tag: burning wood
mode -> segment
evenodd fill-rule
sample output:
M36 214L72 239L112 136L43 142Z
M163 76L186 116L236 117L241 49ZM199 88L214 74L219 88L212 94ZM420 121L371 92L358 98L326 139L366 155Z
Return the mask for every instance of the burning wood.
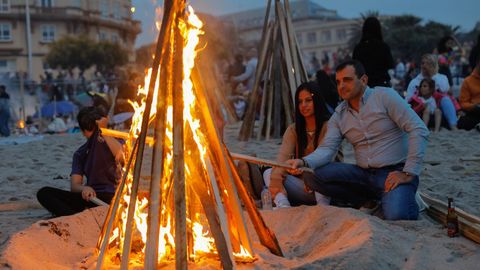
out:
M99 253L97 269L101 269L104 264L120 264L120 269L126 269L131 266L142 265L148 269L154 269L162 264L176 261L176 269L186 269L187 259L194 262L203 258L218 257L224 269L233 269L235 260L250 262L255 260L237 192L236 172L228 152L221 143L214 127L210 112L201 88L192 82L190 74L193 67L202 24L190 7L186 11L184 1L165 1L165 13L162 23L153 66L149 72L145 83L149 88L140 90L146 97L143 103L133 105L136 109L128 137L121 133L103 130L104 134L127 138L126 151L130 157L110 208L97 247ZM138 192L145 142L153 144L153 153L149 197L143 196ZM281 251L272 232L267 229L256 209L248 209L256 228L262 242L280 256ZM150 123L155 123L154 136L149 139L147 133ZM246 199L245 195L240 188L242 199Z

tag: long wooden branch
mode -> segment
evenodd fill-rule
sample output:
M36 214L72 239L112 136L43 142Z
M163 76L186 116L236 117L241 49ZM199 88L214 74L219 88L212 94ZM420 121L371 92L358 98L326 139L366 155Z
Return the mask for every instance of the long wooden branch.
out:
M230 153L233 159L246 161L252 163L269 166L282 168L287 169L292 169L292 168L289 164L266 159L259 158L237 153ZM301 170L313 173L313 169L304 167Z
M286 169L290 169L292 168L289 164L275 161L266 159L259 158L242 154L230 152L233 159L238 160L243 160L252 163L269 166L282 168ZM103 128L101 128L102 134L106 136L110 136L123 139L128 139L129 134L125 132ZM153 143L153 138L147 136L146 141L149 145ZM314 171L310 168L301 168L305 171L312 172Z

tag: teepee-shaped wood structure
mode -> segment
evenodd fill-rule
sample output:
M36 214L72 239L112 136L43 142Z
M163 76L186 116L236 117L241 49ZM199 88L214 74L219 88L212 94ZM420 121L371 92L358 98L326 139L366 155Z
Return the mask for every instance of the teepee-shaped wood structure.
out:
M194 262L200 258L219 257L223 269L234 269L236 261L253 261L254 256L239 198L242 199L262 243L275 254L282 256L282 252L274 235L266 226L242 184L228 150L222 143L214 126L205 94L202 89L205 85L198 70L194 69L195 50L201 31L201 22L185 4L185 0L177 0L164 2L165 13L160 31L153 65L144 104L138 105L127 143L128 161L124 169L124 173L111 204L97 245L98 257L96 269L103 269L106 264L120 264L120 270L142 265L144 269L156 269L162 265L174 261L177 269L186 269L189 261ZM148 192L141 192L141 173L147 141L153 142L151 176L147 182ZM153 137L147 138L150 122L154 126ZM102 130L103 135L108 135L109 130Z
M259 102L259 94L261 90L260 85L263 90L261 101L258 130L256 135L257 139L262 139L262 134L266 140L271 136L280 137L286 127L293 122L294 114L294 96L296 88L300 83L307 81L307 74L303 64L301 54L293 27L290 12L289 0L275 0L274 6L275 10L274 20L270 21L270 13L273 0L269 0L267 6L265 19L262 36L259 58L255 75L255 80L254 87L249 99L248 106L239 135L239 140L246 141L252 137L255 123L257 103Z

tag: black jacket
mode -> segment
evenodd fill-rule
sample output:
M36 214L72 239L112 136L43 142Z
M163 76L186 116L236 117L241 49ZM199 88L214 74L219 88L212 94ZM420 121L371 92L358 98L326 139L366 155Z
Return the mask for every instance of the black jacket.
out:
M370 40L362 40L354 49L352 58L359 61L364 65L368 79L368 83L369 87L380 86L390 86L390 77L387 70L394 68L394 62L389 46L384 42L380 40L376 39Z

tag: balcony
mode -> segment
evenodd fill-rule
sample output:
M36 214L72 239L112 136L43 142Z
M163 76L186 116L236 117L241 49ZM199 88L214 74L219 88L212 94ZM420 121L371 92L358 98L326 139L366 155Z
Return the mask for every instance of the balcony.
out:
M141 25L140 21L134 20L131 18L121 17L123 18L113 18L112 16L106 17L101 16L99 11L93 10L88 10L72 7L56 7L48 8L32 6L30 8L30 17L32 21L73 21L87 24L96 25L112 28L125 30L135 35L141 33ZM4 13L0 14L0 18L4 19L19 20L24 18L25 14L25 7L22 5L12 5L9 13Z

